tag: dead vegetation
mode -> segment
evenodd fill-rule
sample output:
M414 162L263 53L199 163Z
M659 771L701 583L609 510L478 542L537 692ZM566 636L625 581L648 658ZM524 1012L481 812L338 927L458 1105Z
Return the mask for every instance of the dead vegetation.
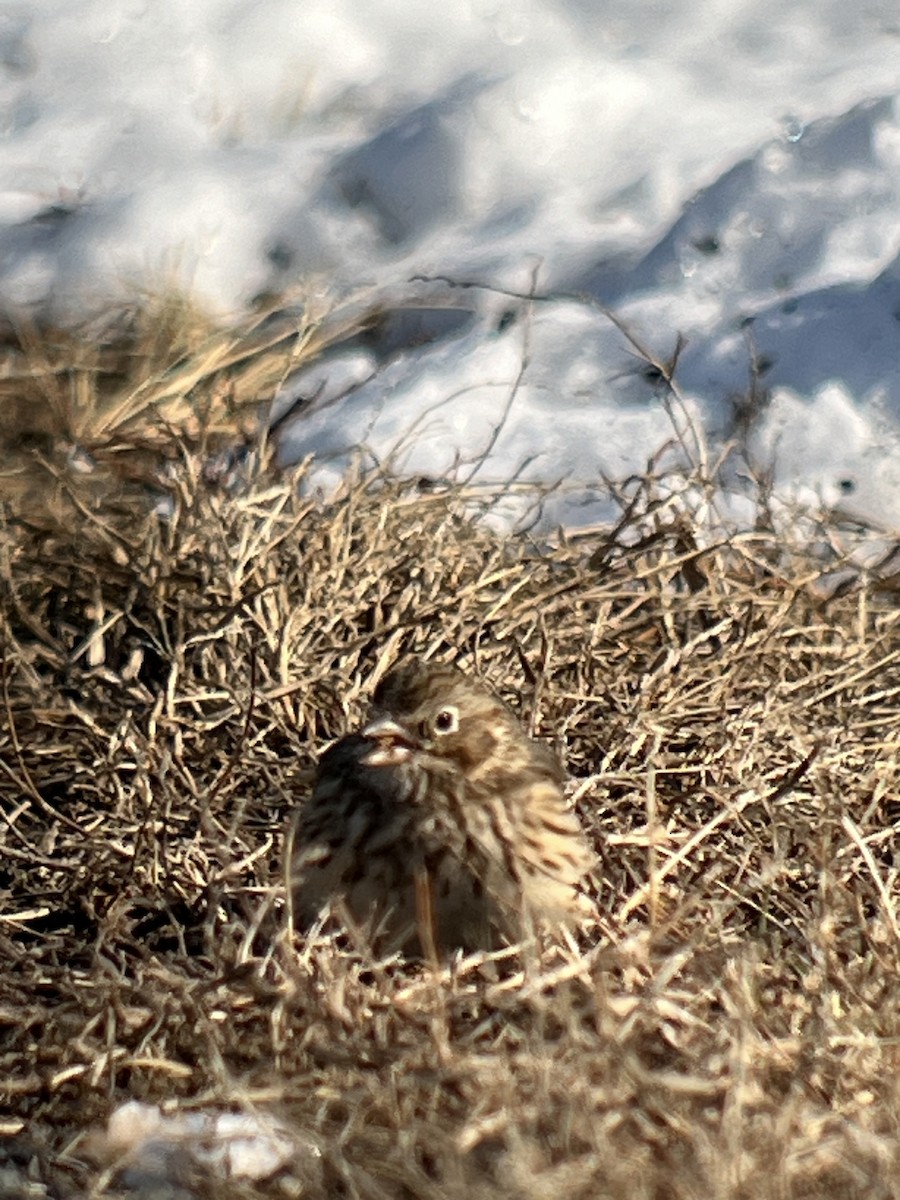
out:
M502 539L476 521L465 489L423 490L377 475L351 479L327 501L304 485L305 469L277 476L249 458L222 485L208 477L205 440L151 409L139 432L167 459L158 509L121 488L111 504L58 479L69 519L35 520L34 493L7 490L0 548L3 719L0 743L0 1196L167 1195L650 1199L900 1196L900 954L898 854L900 827L900 622L895 593L857 573L836 592L821 582L842 565L789 547L768 528L721 538L684 503L708 481L689 479L680 499L648 478L631 484L619 525L550 547L522 538ZM372 679L402 650L452 660L488 679L566 759L577 805L598 847L597 925L565 950L463 959L438 975L418 962L374 962L330 936L290 936L280 882L280 849L288 812L302 800L317 749L360 719ZM181 1164L175 1182L129 1176L99 1135L111 1113L130 1098L180 1110L273 1113L301 1138L295 1158L263 1183L216 1179ZM59 429L46 444L6 442L6 465L32 471L59 449ZM203 378L225 395L222 371Z

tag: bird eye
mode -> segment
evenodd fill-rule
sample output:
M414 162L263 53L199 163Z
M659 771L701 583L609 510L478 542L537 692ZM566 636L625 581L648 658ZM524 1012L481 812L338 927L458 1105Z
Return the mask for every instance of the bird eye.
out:
M444 735L456 732L459 726L459 714L457 709L453 706L447 706L438 711L434 719L434 729L436 733Z

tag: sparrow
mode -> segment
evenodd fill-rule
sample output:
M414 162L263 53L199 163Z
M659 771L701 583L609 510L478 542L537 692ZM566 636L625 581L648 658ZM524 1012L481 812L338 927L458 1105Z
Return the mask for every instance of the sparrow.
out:
M372 717L362 730L338 740L321 757L310 800L295 817L289 871L295 914L301 925L309 926L328 906L378 952L435 957L454 950L485 950L578 923L593 911L581 885L596 860L576 815L565 802L563 769L549 747L528 737L511 709L479 682L448 666L408 661L392 670L374 691Z

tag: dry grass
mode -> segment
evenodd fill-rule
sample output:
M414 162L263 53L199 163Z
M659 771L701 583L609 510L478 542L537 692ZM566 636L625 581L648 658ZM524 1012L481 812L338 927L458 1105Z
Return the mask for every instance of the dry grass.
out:
M217 454L259 444L273 397L284 379L335 342L350 337L378 319L378 306L353 303L320 319L308 308L263 310L231 328L220 329L181 292L164 291L130 307L87 320L82 329L39 329L24 315L0 332L0 498L10 505L18 520L36 527L69 526L92 512L106 520L121 521L145 501L148 489L160 490L172 460L188 449L214 463Z
M322 1151L263 1184L195 1180L192 1186L218 1196L612 1198L671 1200L900 1196L900 887L900 619L895 598L858 576L838 593L820 584L834 565L789 549L765 528L718 542L648 478L619 527L550 547L494 535L473 520L471 498L458 489L424 493L386 478L355 478L327 503L303 491L303 469L287 479L254 467L221 489L205 473L202 435L191 443L182 429L165 444L169 514L138 504L82 504L77 532L57 521L25 523L13 494L1 532L3 717L0 745L0 1089L4 1108L0 1195L99 1195L122 1188L112 1164L92 1161L90 1136L125 1099L276 1113ZM288 812L303 799L317 749L361 718L372 677L402 650L453 660L489 679L566 758L578 807L598 846L598 924L565 950L452 963L440 976L418 963L374 962L330 936L289 937L280 884L280 848Z

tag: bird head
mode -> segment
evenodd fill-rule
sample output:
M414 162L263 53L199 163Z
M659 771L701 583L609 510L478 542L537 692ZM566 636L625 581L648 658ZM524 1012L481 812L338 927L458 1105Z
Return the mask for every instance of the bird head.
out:
M523 735L510 710L487 690L451 667L413 662L398 667L385 678L376 690L373 700L374 718L362 731L362 736L375 745L364 761L371 766L396 766L414 759L451 764L466 772L522 739Z

